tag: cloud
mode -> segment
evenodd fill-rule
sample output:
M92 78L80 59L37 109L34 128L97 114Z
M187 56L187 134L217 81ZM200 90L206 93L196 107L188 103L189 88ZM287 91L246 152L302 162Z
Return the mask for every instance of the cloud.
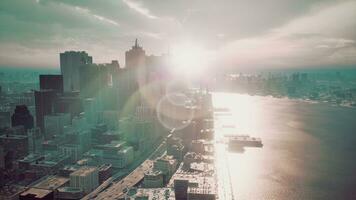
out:
M220 49L219 56L220 62L230 66L243 68L254 67L262 68L267 67L304 67L315 66L313 67L329 66L356 65L356 56L356 35L354 35L356 23L352 19L356 18L356 2L343 2L317 11L308 15L293 20L283 26L276 28L261 36L240 39L229 42L224 47Z
M263 0L259 1L231 0L225 0L224 3L213 0L182 0L178 1L168 0L74 0L0 0L0 65L22 62L24 66L29 65L36 65L42 60L44 65L58 66L58 53L67 50L85 50L95 58L96 62L108 62L112 59L124 60L123 56L125 51L131 46L135 38L138 38L148 54L160 54L166 52L169 47L183 42L190 41L210 52L214 52L218 65L237 66L269 66L292 67L310 65L322 65L355 63L352 55L354 51L354 43L356 35L355 23L355 3L351 1L315 0ZM21 57L21 61L14 59L13 55Z
M119 24L113 20L109 19L99 15L94 15L92 16L102 21L112 24L112 25L119 26Z
M117 26L119 26L119 24L115 21L100 15L96 14L92 14L92 13L89 9L85 8L82 8L78 6L73 7L78 11L86 14L90 16L94 17L94 18L107 23Z
M157 19L158 17L152 14L151 13L149 9L145 8L141 2L137 2L132 0L123 0L123 1L129 8L142 15L148 18L153 19Z

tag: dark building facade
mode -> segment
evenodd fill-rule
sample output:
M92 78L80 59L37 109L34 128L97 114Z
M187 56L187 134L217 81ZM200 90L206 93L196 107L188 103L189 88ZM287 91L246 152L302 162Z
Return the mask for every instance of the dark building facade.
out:
M0 128L10 127L11 123L11 117L10 112L8 112L2 111L4 112L0 112Z
M79 92L75 91L71 92L66 92L61 95L56 97L55 102L54 100L53 111L56 113L70 113L72 119L74 116L78 116L82 111L83 113L83 108L82 101L79 95Z
M40 89L43 90L51 89L57 92L58 93L63 93L63 76L61 75L41 75L39 76L40 82Z
M66 52L60 54L60 63L61 73L63 76L63 81L64 85L63 88L65 92L78 91L80 91L80 72L79 70L82 65L88 64L92 64L93 60L91 56L90 56L85 52L66 51Z
M39 91L35 91L35 98L36 118L36 123L37 127L40 127L42 132L44 132L44 116L50 114L52 114L53 110L53 106L55 101L56 101L57 96L55 91L53 90L41 90Z
M14 113L11 118L11 123L13 127L16 126L20 126L20 125L24 126L25 130L32 129L34 126L34 119L27 107L26 105L20 105L16 106Z
M12 163L17 159L24 157L28 154L28 138L27 136L19 135L11 135L5 134L7 135L1 135L0 138L0 147L2 147L1 152L2 155L0 159L4 159L1 162L4 168L7 169L11 169L12 167Z

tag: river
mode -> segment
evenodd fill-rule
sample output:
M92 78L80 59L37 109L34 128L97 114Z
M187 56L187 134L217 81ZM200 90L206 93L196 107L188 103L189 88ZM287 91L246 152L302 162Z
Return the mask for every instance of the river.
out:
M229 199L228 195L221 195L223 193L229 193L230 188L236 199L250 199L254 200L265 199L283 200L288 199L356 199L356 109L334 106L324 103L313 103L294 100L226 93L213 93L213 104L215 108L225 108L229 111L215 112L215 137L218 142L224 134L246 134L262 138L263 148L247 148L243 153L231 152L223 148L223 152L217 160L222 167L218 167L219 182L225 182L220 187L220 199Z

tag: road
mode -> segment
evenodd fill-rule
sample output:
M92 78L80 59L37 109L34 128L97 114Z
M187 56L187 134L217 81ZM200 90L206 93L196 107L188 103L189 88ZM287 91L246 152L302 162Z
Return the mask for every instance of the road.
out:
M95 190L97 192L93 193L93 191L90 195L86 196L86 199L93 199L102 200L117 199L123 196L125 192L124 191L124 190L132 187L142 180L144 177L145 172L149 171L153 166L153 160L155 159L164 153L165 147L165 141L163 141L157 148L144 162L128 175L123 179L117 182L112 181L115 179L111 179L109 184L107 185L113 184L111 186L102 191L103 188L100 185L101 189Z

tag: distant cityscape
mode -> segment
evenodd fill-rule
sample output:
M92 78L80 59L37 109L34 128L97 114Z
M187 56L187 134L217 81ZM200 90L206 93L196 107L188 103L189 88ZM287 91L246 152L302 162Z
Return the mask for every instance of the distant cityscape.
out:
M270 72L262 74L246 74L242 73L234 74L224 74L216 77L215 80L215 89L219 91L233 91L239 93L246 93L254 95L271 96L280 98L283 97L329 103L336 105L352 107L356 107L356 74L355 70L349 69L339 70L317 70L310 72L311 70L299 72L293 72L279 71L272 73Z

